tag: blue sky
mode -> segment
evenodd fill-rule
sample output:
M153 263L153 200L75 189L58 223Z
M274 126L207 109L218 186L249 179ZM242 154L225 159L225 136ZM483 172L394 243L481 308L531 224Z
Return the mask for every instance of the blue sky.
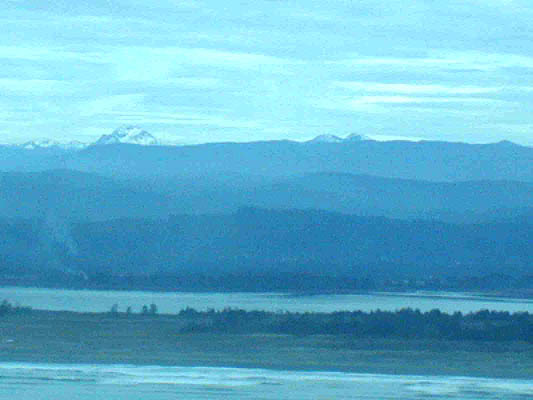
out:
M380 139L403 137L447 141L493 142L505 139L533 146L533 3L529 0L332 0L204 1L182 0L52 0L46 1L4 0L0 16L0 143L13 143L40 138L91 141L125 123L141 126L163 140L178 143L280 139L302 140L321 134L347 135L355 132Z

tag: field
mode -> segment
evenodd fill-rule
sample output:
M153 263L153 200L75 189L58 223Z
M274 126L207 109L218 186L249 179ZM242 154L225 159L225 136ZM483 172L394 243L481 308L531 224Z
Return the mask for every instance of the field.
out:
M518 378L530 378L533 374L533 344L521 342L479 342L435 340L359 339L344 335L309 335L305 336L265 334L179 333L186 322L182 317L166 315L134 315L88 314L65 312L33 311L27 314L3 315L0 320L0 362L99 363L159 365L248 367L309 370L329 370L376 373L475 376Z

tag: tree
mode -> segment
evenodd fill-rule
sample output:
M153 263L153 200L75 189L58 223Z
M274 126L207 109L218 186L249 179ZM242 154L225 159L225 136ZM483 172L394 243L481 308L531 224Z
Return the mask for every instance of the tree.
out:
M0 315L5 315L11 313L13 309L13 307L9 301L7 300L3 300L0 306Z
M118 303L117 305L116 303L111 306L110 313L114 315L118 314Z

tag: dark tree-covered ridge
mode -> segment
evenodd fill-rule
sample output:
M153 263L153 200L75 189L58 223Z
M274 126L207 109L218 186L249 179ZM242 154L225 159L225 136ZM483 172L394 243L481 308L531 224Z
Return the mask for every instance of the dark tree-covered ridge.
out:
M474 224L457 224L422 220L408 221L377 217L363 217L313 210L293 210L281 211L253 208L243 208L231 215L178 215L165 219L121 219L89 223L74 223L56 218L40 220L0 220L0 271L7 275L34 274L56 271L79 273L88 278L107 277L109 283L131 276L134 282L142 276L148 286L153 276L171 277L166 286L187 287L187 277L204 275L206 279L198 281L198 288L206 288L205 280L227 281L229 290L232 284L230 276L234 276L244 284L252 278L273 277L279 274L302 278L302 289L313 289L304 276L316 276L335 280L348 278L349 288L373 289L370 279L376 281L426 281L455 277L499 275L504 287L510 278L516 280L531 275L533 224L529 217L509 222ZM292 289L298 289L298 282L294 282ZM248 290L262 290L257 285ZM280 284L273 281L271 289Z

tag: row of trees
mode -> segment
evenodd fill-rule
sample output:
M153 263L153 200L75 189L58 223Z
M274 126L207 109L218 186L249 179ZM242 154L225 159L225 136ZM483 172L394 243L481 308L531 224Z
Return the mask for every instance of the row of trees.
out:
M153 303L148 306L146 304L142 306L140 314L145 315L156 315L158 312L158 308L156 304ZM118 315L119 313L119 305L115 303L111 306L110 313L113 315ZM131 306L127 306L125 313L129 315L133 314L133 310Z
M426 312L409 308L394 311L384 311L378 310L370 312L356 311L342 311L329 313L309 312L304 313L292 312L249 311L229 308L221 310L198 311L190 307L180 311L174 318L181 333L227 333L238 334L261 333L303 335L325 334L330 335L344 335L360 338L382 338L456 340L481 341L522 341L533 343L533 314L526 312L514 313L484 310L473 313L465 314L458 312L451 314L444 313L437 309ZM5 299L0 305L0 316L30 313L31 308L12 304ZM140 312L141 316L155 316L158 312L157 304L143 305ZM119 304L114 304L109 311L114 317L133 315L132 307L128 306L124 313L119 312Z
M32 310L30 309L32 308L23 306L18 305L14 305L7 300L3 300L0 304L0 316L2 316L12 314L23 314L28 313Z
M533 315L526 312L511 314L507 312L481 311L464 315L459 312L452 314L444 313L436 309L428 312L424 312L407 308L395 312L385 311L375 311L367 313L361 311L325 313L280 313L227 309L220 311L199 312L192 309L184 309L179 315L189 321L181 332L265 333L303 335L324 334L382 338L467 340L482 341L524 341L533 343Z

